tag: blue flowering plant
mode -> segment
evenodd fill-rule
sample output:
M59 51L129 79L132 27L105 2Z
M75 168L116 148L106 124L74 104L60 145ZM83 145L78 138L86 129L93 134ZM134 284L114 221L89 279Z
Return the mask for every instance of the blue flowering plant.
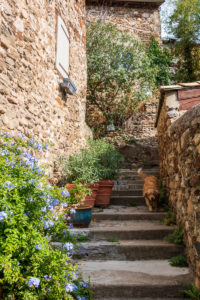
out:
M26 138L21 132L17 137L11 136L8 132L0 132L0 288L3 292L2 299L48 299L52 300L61 299L90 299L90 293L87 283L82 280L81 276L77 274L77 265L72 261L71 256L75 242L64 222L64 216L54 209L57 206L64 206L69 216L70 214L70 209L68 205L70 201L70 195L66 188L54 187L48 184L47 177L37 158L33 154L37 151L44 151L48 149L48 144L42 145L32 138ZM62 250L53 249L51 245L51 236L65 234L65 243Z

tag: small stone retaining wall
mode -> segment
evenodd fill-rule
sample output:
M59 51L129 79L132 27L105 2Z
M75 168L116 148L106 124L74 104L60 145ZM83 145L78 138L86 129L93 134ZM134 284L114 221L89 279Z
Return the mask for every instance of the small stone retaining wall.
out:
M52 164L60 155L68 155L73 152L84 146L87 138L91 133L85 122L87 73L86 60L85 0L72 0L68 1L56 0L52 1L46 0L32 0L28 1L24 0L8 0L1 2L0 6L1 24L0 32L1 36L0 43L0 127L13 133L17 131L21 131L26 135L31 134L43 141L48 141L53 144L47 157L45 157L45 161ZM61 90L59 85L63 80L56 68L57 26L57 15L60 15L66 26L69 36L69 76L76 86L77 90L75 95L64 94Z
M186 246L187 255L192 269L195 275L195 281L196 285L200 290L200 86L197 82L193 84L172 87L164 87L161 91L161 98L159 106L159 111L157 117L158 141L159 147L160 169L163 185L171 207L176 214L178 222L184 232L184 238Z

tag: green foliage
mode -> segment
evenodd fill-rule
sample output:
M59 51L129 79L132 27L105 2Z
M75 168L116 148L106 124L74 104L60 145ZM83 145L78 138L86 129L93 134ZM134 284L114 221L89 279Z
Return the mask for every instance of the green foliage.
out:
M88 242L88 236L83 235L79 235L78 237L77 235L77 241L80 242Z
M145 45L138 39L136 39L124 32L119 31L116 26L110 23L110 24L104 25L99 22L95 23L89 23L87 27L87 50L88 72L88 84L87 99L88 105L93 105L101 111L104 117L106 125L112 123L116 126L121 126L124 120L126 120L135 110L138 102L149 99L147 98L152 95L152 92L155 86L155 78L156 70L151 67L151 63L146 51Z
M80 152L72 155L67 159L65 168L66 178L68 182L71 182L87 184L93 184L93 183L103 179L106 180L112 180L117 176L119 168L121 167L123 160L122 155L115 149L116 148L104 139L98 140L93 140L89 139L86 148L80 150Z
M136 202L132 200L131 202L130 200L130 205L134 207L137 206Z
M102 180L113 180L117 178L118 172L122 165L124 160L121 154L114 146L104 139L100 139L98 140L89 140L89 147L96 157L96 162L97 162L96 166L98 171L98 175L101 181Z
M115 238L111 237L112 238L108 238L107 241L110 242L117 242L119 241Z
M174 229L174 231L166 237L165 236L165 240L166 240L172 243L182 245L183 243L183 232L179 229Z
M178 62L178 70L176 78L178 81L182 81L186 82L199 80L200 72L200 52L198 43L200 42L200 4L199 0L174 0L171 2L175 5L175 9L170 19L169 23L171 32L176 39L175 44L175 52Z
M191 286L191 289L187 290L183 290L182 293L187 296L189 296L186 298L196 300L200 300L200 292L193 283Z
M171 266L178 267L186 267L188 266L187 259L185 256L186 255L179 255L174 257L173 257L170 259L169 260Z
M79 184L75 184L71 187L70 185L66 185L66 189L68 190L70 194L69 201L68 203L74 207L79 206L81 203L82 200L83 202L86 195L91 195L91 189L87 189L84 185Z
M172 64L172 56L169 50L165 48L162 48L153 36L152 35L149 45L147 49L147 54L150 60L150 64L152 68L152 69L156 69L155 82L156 86L159 87L162 85L169 85L171 82L172 77L172 73L170 70L170 68Z
M168 210L166 214L166 217L163 219L162 223L168 226L175 225L176 223L176 216L172 211Z
M85 284L77 273L77 268L71 259L71 252L74 247L75 241L68 231L68 225L64 223L64 216L53 208L58 205L66 208L66 213L70 214L70 210L66 207L70 200L70 196L66 189L55 187L48 185L47 178L44 171L39 165L37 158L32 155L37 151L42 151L47 147L42 145L32 139L28 139L21 134L17 137L10 136L9 133L0 133L0 285L3 290L3 299L22 299L26 300L37 299L78 299L90 294L86 282ZM65 243L62 251L53 249L50 243L50 236L59 235L65 236Z

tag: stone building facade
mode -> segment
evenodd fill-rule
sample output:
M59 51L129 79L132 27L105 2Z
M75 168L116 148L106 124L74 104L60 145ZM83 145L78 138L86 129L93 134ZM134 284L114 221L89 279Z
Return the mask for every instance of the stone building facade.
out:
M103 3L100 1L86 0L87 8L87 22L93 22L97 20L100 20L105 23L112 23L116 24L119 30L124 31L138 37L144 41L148 42L152 34L158 41L161 41L161 32L160 13L159 9L160 5L165 1L163 0L156 1L144 0L139 2L135 0L129 1L119 1L115 0L111 1L103 1Z
M67 155L78 150L81 146L85 146L86 138L92 134L85 121L87 76L86 59L85 0L72 0L68 1L56 0L52 1L48 0L19 0L17 1L11 0L1 1L0 7L1 19L0 62L0 125L1 129L9 130L12 133L20 131L27 135L34 135L42 141L48 141L53 144L45 160L49 162L53 162L61 155ZM67 29L67 36L69 44L69 66L68 73L65 77L70 77L77 88L77 92L73 95L67 94L61 89L60 84L63 80L63 75L60 74L56 65L56 56L60 46L58 43L58 15ZM60 50L66 55L66 48Z
M186 246L187 256L191 267L194 272L196 285L200 290L200 81L199 83L180 85L162 88L156 124L158 131L159 157L160 159L160 172L163 184L170 206L177 216L177 221L184 233L184 239Z

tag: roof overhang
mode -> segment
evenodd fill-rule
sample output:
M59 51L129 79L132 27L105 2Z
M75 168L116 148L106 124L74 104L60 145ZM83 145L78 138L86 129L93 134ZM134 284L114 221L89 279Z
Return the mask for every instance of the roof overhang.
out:
M86 5L91 5L89 4L96 5L101 5L118 6L126 6L130 7L141 6L159 6L165 2L165 0L86 0Z

